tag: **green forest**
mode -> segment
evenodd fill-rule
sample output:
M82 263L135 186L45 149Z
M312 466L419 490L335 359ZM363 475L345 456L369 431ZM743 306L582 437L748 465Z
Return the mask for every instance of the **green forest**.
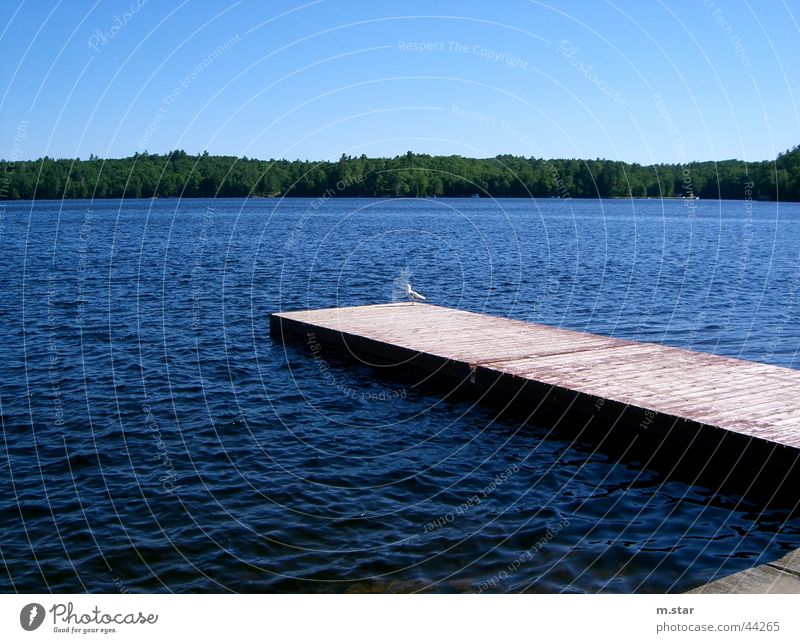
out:
M743 199L800 201L800 145L779 155L775 160L755 162L732 160L646 165L607 160L541 159L504 155L481 159L458 156L435 156L411 153L391 158L377 158L342 156L338 161L262 160L203 154L193 156L180 149L163 155L143 153L120 159L55 159L47 157L33 161L0 161L0 199L59 199L185 197L275 197L279 196L326 197L460 197L473 195L499 197L622 198L672 198Z

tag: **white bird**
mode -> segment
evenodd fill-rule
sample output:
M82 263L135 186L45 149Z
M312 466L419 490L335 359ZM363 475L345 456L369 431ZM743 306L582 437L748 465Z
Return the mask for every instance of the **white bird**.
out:
M422 301L426 300L426 297L419 293L412 290L411 283L406 283L405 290L406 294L412 302L417 301Z

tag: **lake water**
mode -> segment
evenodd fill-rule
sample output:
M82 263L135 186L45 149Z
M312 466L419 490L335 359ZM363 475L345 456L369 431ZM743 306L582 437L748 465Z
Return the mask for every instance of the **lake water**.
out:
M3 437L0 443L0 591L397 591L676 592L779 556L800 544L800 522L787 507L760 508L746 498L724 495L624 463L584 445L545 437L547 431L496 417L491 409L442 400L439 392L406 388L353 363L314 358L305 347L276 345L268 335L268 314L272 311L389 302L406 277L433 303L626 338L657 342L797 368L800 343L800 205L751 202L443 199L431 200L262 200L6 202L0 221L0 409Z

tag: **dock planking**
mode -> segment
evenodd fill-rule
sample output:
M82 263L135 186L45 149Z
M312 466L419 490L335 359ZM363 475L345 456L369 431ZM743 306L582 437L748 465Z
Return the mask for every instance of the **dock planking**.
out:
M693 594L800 594L800 548L787 554L778 560L751 568L716 580L687 592Z
M778 483L786 482L789 471L796 471L800 449L800 371L775 366L650 343L637 342L420 303L389 304L275 313L270 318L271 333L280 339L303 338L341 349L374 368L409 371L421 375L424 382L442 381L477 394L481 398L496 398L529 408L533 414L546 408L553 422L580 417L593 422L602 435L621 428L642 435L700 448L699 456L707 469L707 457L728 451L738 464L747 450L747 469L758 472L767 469Z

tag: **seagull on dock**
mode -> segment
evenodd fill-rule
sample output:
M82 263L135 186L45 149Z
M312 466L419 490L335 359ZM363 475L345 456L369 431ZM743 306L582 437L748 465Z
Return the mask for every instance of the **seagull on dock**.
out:
M416 301L422 301L426 300L426 297L419 293L413 290L410 283L406 283L405 290L407 297L411 300L412 304Z

